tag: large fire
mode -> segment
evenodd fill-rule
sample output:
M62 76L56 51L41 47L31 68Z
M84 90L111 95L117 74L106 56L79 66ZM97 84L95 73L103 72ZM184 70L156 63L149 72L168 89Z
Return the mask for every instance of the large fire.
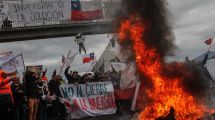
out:
M131 42L136 60L137 67L140 73L145 75L146 78L150 80L154 87L149 88L145 87L145 95L151 100L145 106L144 110L140 113L139 118L141 120L155 120L155 119L168 114L171 108L174 108L175 112L174 116L178 120L196 120L204 116L202 115L207 111L206 107L198 102L196 98L189 93L184 90L182 86L181 80L183 76L174 78L170 77L167 75L162 74L164 69L166 66L162 59L158 53L157 49L150 46L144 41L144 32L146 29L146 27L143 20L142 20L136 16L133 16L128 19L122 21L120 26L118 30L119 41L122 42L128 40ZM183 65L182 63L178 63L178 66ZM153 34L156 35L156 33Z

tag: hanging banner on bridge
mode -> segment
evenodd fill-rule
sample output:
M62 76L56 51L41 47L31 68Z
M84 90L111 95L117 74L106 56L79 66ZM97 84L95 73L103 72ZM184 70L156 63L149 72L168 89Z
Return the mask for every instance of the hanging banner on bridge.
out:
M55 0L51 1L34 2L14 3L9 3L9 14L12 20L13 20L17 22L31 23L45 21L52 21L65 20L69 20L71 17L70 1L68 0Z
M63 84L59 87L60 89L61 94L65 100L66 100L70 101L66 103L71 103L71 106L68 107L68 104L65 104L70 112L71 114L71 119L76 119L85 117L90 116L94 117L95 116L105 115L109 114L113 114L116 112L116 108L114 96L114 91L113 86L111 82L92 82L94 83L81 84L77 85L71 84Z

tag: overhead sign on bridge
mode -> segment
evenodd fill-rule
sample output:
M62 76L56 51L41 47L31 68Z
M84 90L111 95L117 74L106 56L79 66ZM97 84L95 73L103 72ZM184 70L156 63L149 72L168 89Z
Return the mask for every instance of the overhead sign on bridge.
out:
M19 3L21 2L15 3L10 3L9 6L9 14L12 20L14 20L18 22L30 23L35 22L47 21L58 20L63 20L70 19L71 17L70 1L68 0L56 0L52 1L32 2Z

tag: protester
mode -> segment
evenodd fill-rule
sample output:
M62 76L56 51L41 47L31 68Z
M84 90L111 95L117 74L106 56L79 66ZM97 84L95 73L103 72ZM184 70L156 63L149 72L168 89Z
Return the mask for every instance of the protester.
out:
M72 73L73 75L72 71L70 71L70 75L68 72L70 68L70 66L68 66L65 70L64 74L67 79L69 85L70 84L72 83Z
M25 98L26 98L24 90L24 86L20 83L20 79L19 77L15 77L15 79L14 77L12 81L13 83L11 85L11 89L13 94L14 104L14 111L15 115L14 116L14 120L27 120L27 109L26 102L27 102Z
M86 55L86 50L84 45L85 39L85 38L82 33L78 33L75 37L75 41L79 46L79 54L81 54L81 53L82 48L85 53Z
M81 82L78 83L83 84L84 84L88 82L89 82L89 78L88 74L84 74L81 79Z
M64 79L63 81L60 75L53 75L51 80L50 80L48 85L50 93L50 96L55 96L51 98L55 98L52 102L54 108L53 113L55 113L54 116L55 116L54 120L64 120L67 115L65 106L60 102L59 103L58 97L62 97L60 93L59 86L64 83Z
M47 108L47 104L49 99L48 90L46 86L46 82L45 84L46 80L45 82L41 77L37 83L39 90L39 102L38 109L37 120L46 120L47 118L46 114Z
M92 75L92 79L91 82L99 82L99 79L98 74L100 74L96 72L95 72L93 77Z
M38 78L36 74L36 73L28 71L27 72L25 75L25 83L28 102L28 120L36 120L37 113L38 109L39 97L39 89L36 82L37 82Z
M79 76L77 71L73 71L72 75L70 71L70 74L68 74L68 72L70 68L70 66L68 66L65 70L65 72L64 73L68 81L68 84L76 84L81 83L81 77Z
M3 23L1 27L3 29L11 28L12 26L12 21L8 20L8 18L5 18L5 20L3 20Z
M94 80L92 73L87 73L87 74L89 81L89 82L93 82L93 78Z
M11 107L13 103L13 98L11 89L9 83L12 79L10 76L9 78L10 74L5 72L6 71L0 70L0 108L1 118L7 118L7 120L13 120L13 114L11 110Z
M76 84L81 83L81 78L77 71L74 71L72 77L72 83Z

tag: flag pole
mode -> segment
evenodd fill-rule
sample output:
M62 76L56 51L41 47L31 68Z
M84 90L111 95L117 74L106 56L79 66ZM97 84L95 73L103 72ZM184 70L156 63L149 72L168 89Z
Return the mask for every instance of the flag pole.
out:
M139 79L136 84L135 92L134 95L132 103L131 108L132 111L136 111L136 107L138 94L140 87L141 81Z
M61 66L60 74L61 74L67 60L71 52L71 49L70 49L67 55L67 57L66 57L62 67Z
M203 67L206 63L209 55L210 50L212 46L213 38L208 48L207 53L206 53L204 58L202 62Z

